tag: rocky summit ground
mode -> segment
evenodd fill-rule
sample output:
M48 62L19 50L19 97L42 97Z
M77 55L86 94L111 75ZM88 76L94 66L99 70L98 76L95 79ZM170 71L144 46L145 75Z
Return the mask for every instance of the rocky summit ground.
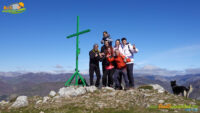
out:
M115 90L112 88L106 87L99 89L93 86L89 87L64 87L60 89L57 93L55 91L51 91L48 96L43 97L35 96L31 97L21 96L14 100L7 102L4 101L0 102L0 113L116 113L164 113L168 112L171 113L189 113L193 112L198 113L200 112L200 101L192 99L188 99L184 97L171 94L164 90L161 86L157 85L148 85L146 86L141 86L137 88L129 90L123 91L125 90ZM184 105L196 107L191 109L175 108L160 108L158 107L170 106L184 106Z

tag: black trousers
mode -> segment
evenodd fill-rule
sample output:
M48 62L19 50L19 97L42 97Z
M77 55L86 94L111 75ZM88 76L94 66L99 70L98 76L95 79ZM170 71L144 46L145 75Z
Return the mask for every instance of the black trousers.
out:
M108 69L110 70L104 69L102 80L102 82L103 86L107 86L112 87L113 83L113 75L115 71L114 67L113 69Z
M126 64L127 66L127 72L129 83L129 87L134 87L134 81L133 72L133 68L134 64L132 63L130 64Z
M119 83L120 86L119 86L122 90L122 84L121 86L122 82L122 73L119 73L118 79Z
M100 70L99 66L95 65L91 65L90 63L89 71L90 81L90 85L94 85L93 81L94 75L94 71L96 73L96 77L97 77L95 85L96 86L98 87L100 84L101 75L100 74Z

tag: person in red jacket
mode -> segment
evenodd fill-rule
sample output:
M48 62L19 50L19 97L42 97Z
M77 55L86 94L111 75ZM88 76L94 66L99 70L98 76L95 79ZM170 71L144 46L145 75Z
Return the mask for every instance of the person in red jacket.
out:
M119 79L119 74L123 74L122 75L124 79L125 85L126 85L125 89L128 89L129 87L129 83L128 79L126 66L126 62L130 62L131 60L130 58L126 58L125 56L120 53L118 49L116 49L115 52L115 57L109 58L107 58L109 62L115 61L116 65L116 69L114 74L115 88L115 89L120 90L121 83L120 85L119 81L118 77Z
M113 65L114 61L109 61L108 60L108 57L110 59L114 58L113 52L113 48L110 46L106 49L106 53L105 56L106 54L106 59L108 62L108 64L109 65L105 66L105 70L103 74L102 81L103 87L107 87L105 86L112 87L113 85L113 75L115 70L114 67L114 63Z

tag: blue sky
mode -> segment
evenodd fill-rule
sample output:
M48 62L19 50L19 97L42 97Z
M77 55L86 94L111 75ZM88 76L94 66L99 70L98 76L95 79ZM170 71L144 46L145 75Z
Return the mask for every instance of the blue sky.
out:
M80 36L80 43L81 53L79 57L80 71L85 72L88 70L89 58L88 52L92 49L92 45L97 42L100 46L100 41L104 30L108 31L114 40L122 37L126 37L130 43L134 43L139 50L139 53L135 55L135 68L140 69L146 67L160 68L170 70L182 70L194 68L200 68L200 51L199 53L200 47L200 1L198 0L21 0L24 3L27 10L23 13L17 14L0 13L0 71L72 71L75 67L75 38L71 39L66 39L66 36L76 32L76 16L80 15L80 30L91 29L91 32ZM8 5L17 2L21 2L18 0L1 0L0 3L2 10L4 5Z

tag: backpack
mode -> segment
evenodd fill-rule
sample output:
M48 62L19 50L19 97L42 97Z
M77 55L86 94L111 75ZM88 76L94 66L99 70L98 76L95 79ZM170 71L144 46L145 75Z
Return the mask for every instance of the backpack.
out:
M132 55L133 55L133 53L130 48L129 43L127 43L128 47L129 50Z

